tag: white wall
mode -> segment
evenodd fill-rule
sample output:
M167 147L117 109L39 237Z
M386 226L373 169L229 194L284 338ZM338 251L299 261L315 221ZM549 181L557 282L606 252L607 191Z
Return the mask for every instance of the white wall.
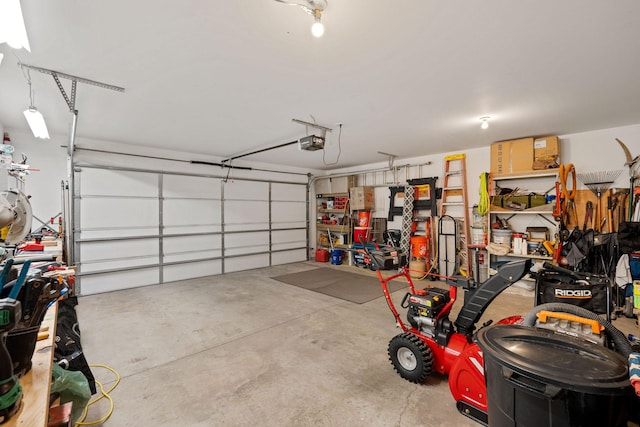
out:
M61 182L67 179L66 164L66 148L60 147L67 144L66 138L58 135L52 135L50 140L44 140L33 137L32 133L4 128L9 133L14 150L13 161L20 164L23 152L27 157L27 163L30 167L39 169L39 171L34 171L26 177L24 189L25 194L32 196L30 200L32 207L33 214L41 220L46 222L61 211ZM15 179L9 177L9 186L15 189ZM41 225L35 218L32 224L34 230Z
M561 141L561 161L566 164L573 163L576 168L577 173L616 170L624 170L613 186L619 188L629 188L628 168L624 165L626 161L624 152L615 139L619 139L625 143L634 157L640 154L640 124L559 136ZM408 178L437 176L442 178L444 169L444 157L448 155L463 152L467 155L467 171L468 193L471 204L477 204L479 199L479 177L482 172L489 172L490 162L490 146L482 148L395 160L395 165L417 165L432 162L427 166L415 166L408 168ZM327 175L338 174L359 174L359 185L379 185L384 183L381 174L376 182L372 173L362 173L362 171L388 168L388 163L377 163L330 171ZM376 190L376 207L373 217L387 218L389 206L389 189L379 186ZM397 216L395 221L388 223L388 228L401 229L401 218ZM400 179L406 181L404 168L400 168ZM578 181L578 189L587 188ZM443 185L440 178L438 186Z

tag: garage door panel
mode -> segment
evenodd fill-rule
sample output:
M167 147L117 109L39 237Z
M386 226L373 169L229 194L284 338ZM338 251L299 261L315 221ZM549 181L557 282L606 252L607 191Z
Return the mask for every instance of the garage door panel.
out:
M217 233L221 232L221 224L208 225L186 224L181 225L167 226L163 228L163 236L170 236L184 234L188 234L199 233L206 234Z
M118 196L141 197L158 197L158 174L118 170L94 169L83 168L78 180L82 194L86 196Z
M225 272L232 272L264 267L268 267L270 262L268 254L262 254L258 255L248 256L236 258L229 258L225 260Z
M159 263L159 256L140 256L131 258L94 261L82 261L82 273L108 271L113 271L146 266L157 266Z
M267 182L249 181L227 181L224 185L224 196L225 200L262 200L267 201L269 198L269 185Z
M81 253L83 262L89 262L112 259L123 258L130 258L148 255L158 257L159 246L157 239L137 239L135 240L120 240L106 241L86 242L81 245Z
M289 249L293 248L306 247L306 230L283 230L279 231L274 231L272 234L272 250L276 251L284 249Z
M271 257L271 261L272 265L280 265L289 263L307 261L307 252L306 248L288 251L282 252L277 252L273 253Z
M169 262L190 261L200 259L214 258L222 256L221 235L209 236L189 236L166 238L163 239L163 248L164 254L163 261L169 263Z
M218 200L194 199L186 200L182 199L163 200L163 224L167 227L186 225L192 224L201 225L208 225L219 230L221 218L220 211L221 202Z
M307 221L306 217L307 213L306 204L299 202L274 202L272 206L272 218L273 222L272 227L276 229L302 227L306 227Z
M269 225L269 205L267 201L225 201L224 208L225 231L236 231L260 229L268 229Z
M177 280L182 280L193 279L200 277L211 276L222 273L222 260L215 260L213 261L202 261L176 265L168 265L164 267L163 273L165 282L174 282Z
M163 240L163 248L165 253L174 253L184 251L220 249L222 244L222 239L221 235L200 235L196 236L187 236L165 237Z
M163 278L165 282L169 282L194 278L222 274L222 260L208 260L210 261L192 262L186 264L165 266L163 270Z
M225 255L240 255L259 252L264 252L269 250L269 232L256 232L254 233L237 233L225 235Z
M306 186L300 185L290 184L276 183L272 183L271 188L271 199L276 202L281 201L294 201L298 202L306 200L306 195L307 191Z
M157 226L153 227L150 226L146 227L137 227L113 229L109 228L103 229L86 229L79 232L76 237L84 240L89 239L100 239L133 238L137 238L143 236L157 236L158 232Z
M163 262L167 263L184 262L190 262L200 260L208 260L214 258L222 258L222 253L221 249L210 249L212 250L195 251L189 252L185 252L170 254L166 254L163 258Z
M81 222L80 226L83 231L103 231L107 229L113 230L118 229L135 231L136 230L146 230L153 229L158 230L158 216L159 208L157 199L113 198L83 198L80 203L81 217Z
M82 295L88 295L119 290L151 285L159 283L159 268L152 268L111 273L107 273L92 275L81 276L81 287L80 291Z
M199 177L193 176L169 175L164 175L162 191L165 198L203 198L208 199L212 198L217 199L221 199L221 188L220 179L214 178Z

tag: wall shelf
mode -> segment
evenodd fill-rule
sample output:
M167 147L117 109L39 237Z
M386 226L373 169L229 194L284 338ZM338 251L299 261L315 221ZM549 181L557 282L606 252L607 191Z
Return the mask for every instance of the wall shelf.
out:
M550 260L554 259L550 256L536 255L526 254L528 255L520 254L516 254L510 253L505 255L503 255L507 257L520 258L524 258L542 260Z
M320 213L330 213L345 214L347 210L343 209L325 209L319 208L318 211Z
M318 224L316 225L318 230L326 231L339 232L343 232L347 233L350 231L350 227L347 225L340 225Z
M489 213L490 217L490 223L492 223L496 217L506 218L507 222L518 215L520 220L516 222L522 227L524 223L531 221L527 216L537 216L542 220L554 227L558 226L553 217L554 204L546 204L522 210L514 210L491 205ZM496 175L491 175L492 181L527 179L534 181L540 178L554 178L558 176L559 168L554 169L536 170L522 172ZM550 261L554 257L535 254L518 254L510 253L503 256L513 258L523 258L535 260L545 260ZM493 240L493 230L490 226L488 233L492 242ZM543 179L542 184L547 183Z
M511 173L507 174L491 175L491 179L494 181L506 180L519 179L536 178L545 177L552 177L557 176L559 169L555 168L556 169L535 170L524 172Z
M316 247L321 248L330 248L332 243L334 248L347 248L352 242L352 227L353 225L349 208L349 193L338 192L336 193L325 193L316 195ZM327 224L322 222L327 221L336 222L336 224Z

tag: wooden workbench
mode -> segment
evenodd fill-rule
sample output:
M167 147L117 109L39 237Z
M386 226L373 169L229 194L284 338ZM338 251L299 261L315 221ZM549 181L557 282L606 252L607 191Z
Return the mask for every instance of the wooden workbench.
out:
M57 303L49 307L40 328L48 327L48 338L37 342L32 360L32 367L28 373L20 379L23 393L21 408L14 416L9 419L5 426L38 427L46 427L48 419L51 378L54 350L54 340L56 335Z

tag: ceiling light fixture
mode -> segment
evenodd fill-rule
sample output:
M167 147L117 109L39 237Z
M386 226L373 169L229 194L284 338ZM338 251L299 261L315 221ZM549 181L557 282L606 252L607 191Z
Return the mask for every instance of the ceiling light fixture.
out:
M50 138L46 124L42 115L35 107L31 106L23 112L33 133L36 138L48 139Z
M324 33L324 26L321 20L322 12L326 9L327 5L327 0L303 0L300 2L292 2L284 0L274 0L281 3L294 6L298 6L314 17L314 23L311 28L311 33L317 38L321 37Z
M485 116L480 118L481 124L481 129L485 130L486 129L489 127L489 123L488 122L490 118L489 116Z
M28 109L24 111L24 115L35 138L50 139L48 131L44 118L34 105L33 98L32 84L29 70L27 68L26 76L29 88L29 97L30 103Z
M17 49L24 48L30 52L30 47L19 0L2 0L0 3L0 44L5 42L11 47Z
M321 37L324 33L324 26L322 22L321 21L321 12L323 12L319 9L315 9L314 12L315 17L315 21L311 28L311 31L314 37Z

